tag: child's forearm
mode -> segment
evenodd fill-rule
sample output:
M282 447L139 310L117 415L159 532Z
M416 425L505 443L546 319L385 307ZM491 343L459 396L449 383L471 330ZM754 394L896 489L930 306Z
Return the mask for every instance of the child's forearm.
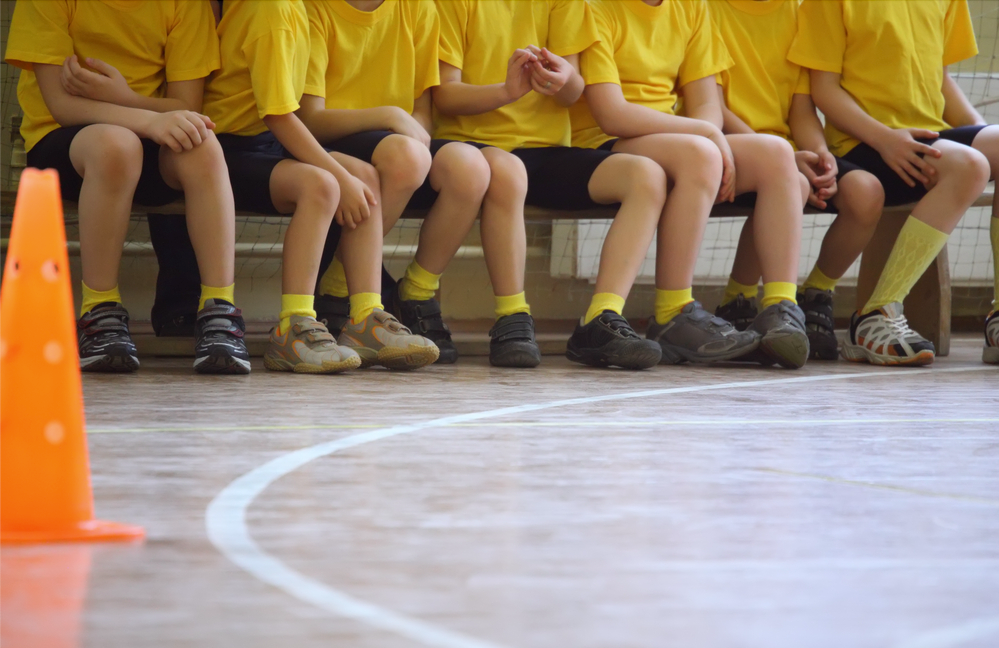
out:
M804 150L816 153L822 153L829 152L823 129L810 96L802 94L794 94L792 101L789 116L789 123L792 139L799 150Z
M664 113L654 109L631 103L625 100L620 87L615 84L597 84L586 87L587 100L594 117L601 129L608 135L613 137L630 138L662 133L690 134L709 137L718 131L710 124L703 121Z
M726 134L755 134L755 131L747 124L727 106L722 85L717 85L718 93L721 106L723 121L722 131Z
M554 96L558 104L564 107L570 107L576 103L582 95L585 89L585 82L581 75L577 71L572 74L567 82Z
M68 94L63 88L60 80L61 66L41 64L35 64L34 69L39 87L47 108L57 123L63 127L103 123L124 127L141 136L147 136L150 122L156 116L153 111L97 101Z
M474 115L487 113L512 103L505 83L478 86L464 83L459 81L446 82L433 89L433 103L440 112L449 116Z
M987 123L983 116L978 112L958 85L945 69L944 71L943 92L945 98L944 121L952 127L957 127L973 125L986 125Z
M853 137L876 148L875 143L892 130L868 115L840 85L840 74L811 70L812 97L815 103L825 116L836 128Z
M402 110L389 106L364 109L325 109L325 102L322 98L305 95L301 102L301 108L295 113L316 139L328 142L361 132L377 130L392 130L392 110Z
M433 133L432 102L432 90L427 88L420 97L415 100L412 117L429 133Z
M264 123L286 150L297 160L329 171L339 181L349 174L319 143L303 122L293 113L283 115L268 115L263 118Z

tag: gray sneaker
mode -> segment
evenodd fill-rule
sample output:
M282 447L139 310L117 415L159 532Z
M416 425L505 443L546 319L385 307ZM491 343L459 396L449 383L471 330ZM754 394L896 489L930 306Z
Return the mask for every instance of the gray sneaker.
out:
M344 327L339 339L340 345L352 348L361 358L361 367L367 367L377 364L393 369L413 370L433 363L438 359L440 352L434 342L424 337L414 334L389 313L380 309L375 309L369 316L359 323L349 321Z
M707 312L700 303L695 301L684 307L680 314L664 325L659 325L653 317L649 325L646 337L659 343L662 350L662 358L659 364L704 363L733 360L753 351L757 348L760 342L760 335L752 330L740 332L730 323Z
M796 369L804 366L808 358L810 350L805 324L805 316L800 307L788 300L784 300L765 309L756 317L750 329L762 335L760 346L764 353L783 367Z
M337 345L333 337L322 323L311 317L292 316L290 329L280 336L277 326L271 332L268 347L264 356L264 364L267 369L275 371L289 371L298 373L327 374L337 373L357 368L361 365L361 360L357 353L351 349Z

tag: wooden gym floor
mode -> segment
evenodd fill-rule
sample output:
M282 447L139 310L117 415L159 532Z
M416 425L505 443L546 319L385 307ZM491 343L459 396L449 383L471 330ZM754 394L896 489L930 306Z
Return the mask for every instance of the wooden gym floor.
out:
M999 370L980 363L981 337L965 336L931 369L881 369L844 363L812 363L800 372L754 368L661 368L639 374L585 369L551 356L535 371L495 370L482 357L406 375L374 369L333 378L267 373L258 362L247 379L196 376L185 359L147 359L135 376L84 376L97 516L143 525L149 534L145 544L3 548L3 646L188 647L702 648L993 648L999 644Z

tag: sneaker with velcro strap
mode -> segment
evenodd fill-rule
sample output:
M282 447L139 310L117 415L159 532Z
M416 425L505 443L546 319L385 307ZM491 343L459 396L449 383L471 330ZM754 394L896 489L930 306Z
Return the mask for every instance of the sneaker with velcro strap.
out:
M612 311L606 310L586 324L579 323L567 344L566 356L571 361L596 367L606 367L615 366L627 369L638 370L654 367L661 361L662 349L657 341L645 339L638 335L623 316Z
M358 354L351 349L337 345L336 341L323 324L311 317L293 315L290 319L289 329L283 333L279 332L280 326L275 327L270 334L268 347L264 357L264 365L268 370L315 374L335 374L360 367L361 360Z
M932 364L935 358L935 346L909 327L902 304L895 302L874 310L864 315L856 313L852 316L849 336L842 349L843 358L853 362L863 362L883 366L923 366Z
M490 348L489 361L492 366L515 368L533 368L538 366L541 360L540 350L536 341L534 319L529 313L515 313L498 318L490 331Z
M139 366L136 348L129 332L129 314L120 302L102 302L81 316L77 323L78 342L81 371L118 373L135 372Z
M684 306L680 313L665 324L659 324L652 316L646 335L649 340L653 340L660 345L662 352L660 364L709 363L734 360L756 350L759 345L760 335L752 331L737 331L733 325L721 318L708 313L699 302L695 301Z
M797 300L805 316L806 333L809 341L811 359L834 361L839 358L838 342L835 332L833 309L833 291L823 290L815 288L807 288L797 294Z
M756 298L746 298L743 294L738 294L735 299L727 303L719 305L715 311L715 315L728 322L734 326L737 331L746 331L752 324L758 314L757 302Z
M783 300L764 309L753 322L751 328L762 336L760 342L760 350L773 361L785 368L798 369L805 365L810 353L809 342L805 325L805 315L798 305L789 300Z
M338 339L343 329L350 320L350 306L349 297L337 297L329 295L320 295L315 298L314 305L317 320L325 326L334 339Z
M437 300L433 298L426 300L403 300L397 292L392 302L392 312L410 330L431 340L436 344L440 352L437 364L454 364L458 358L458 352L453 342L449 328L443 320L440 304Z
M357 322L349 320L338 338L338 344L350 348L360 356L362 368L378 365L397 370L412 370L434 363L441 353L434 342L425 337L413 333L392 315L381 309L374 309L364 320Z
M249 374L251 369L249 355L245 345L245 324L241 314L241 310L224 299L209 299L199 312L196 324L196 338L194 368L198 373L209 374L225 374L242 375Z
M999 364L999 310L995 310L986 318L985 327L985 345L983 349L983 362L990 364Z

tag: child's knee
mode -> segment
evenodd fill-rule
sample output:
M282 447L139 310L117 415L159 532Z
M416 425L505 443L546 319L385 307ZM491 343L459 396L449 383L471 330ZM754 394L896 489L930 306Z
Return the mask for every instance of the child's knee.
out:
M839 197L842 205L840 211L845 212L859 225L865 227L874 227L880 219L884 208L885 196L883 187L878 179L870 173L863 171L855 171L844 176L839 185Z
M490 171L490 179L486 198L499 201L515 201L522 204L527 192L528 179L525 165L520 159L510 153L501 153L490 155L487 159Z
M439 185L441 190L476 203L481 202L489 186L491 175L490 167L483 155L477 148L463 143L451 143L442 147L434 159L431 175L441 178Z
M682 177L687 180L696 180L712 191L717 191L723 174L723 160L720 149L707 138L698 137L692 139L683 147L683 154Z
M661 203L666 200L666 174L660 165L651 159L639 156L631 156L624 168L627 180L627 193L623 198L630 196Z
M991 176L991 167L988 159L982 152L969 147L961 146L949 148L942 159L947 161L944 166L952 177L970 192L978 194L983 192Z
M128 129L112 126L103 128L92 143L87 145L92 147L85 163L85 176L96 174L107 178L136 181L141 173L143 161L143 146L138 136Z
M341 194L339 184L332 174L317 167L307 166L301 170L300 180L302 184L298 201L299 208L306 205L309 216L317 220L331 221L339 204Z
M428 174L432 161L430 152L422 143L410 137L395 134L387 137L379 144L372 158L372 162L378 170L383 188L390 187L395 190L414 191L422 185Z

